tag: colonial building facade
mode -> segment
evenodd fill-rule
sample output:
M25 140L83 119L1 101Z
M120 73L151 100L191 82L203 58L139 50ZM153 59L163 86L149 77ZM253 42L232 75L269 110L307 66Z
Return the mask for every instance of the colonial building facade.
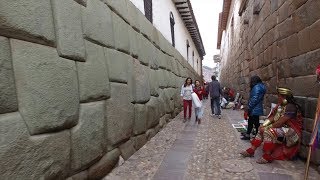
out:
M195 70L199 75L202 75L202 62L205 52L201 37L199 30L192 8L190 1L182 0L130 0L147 18L163 35L181 54Z

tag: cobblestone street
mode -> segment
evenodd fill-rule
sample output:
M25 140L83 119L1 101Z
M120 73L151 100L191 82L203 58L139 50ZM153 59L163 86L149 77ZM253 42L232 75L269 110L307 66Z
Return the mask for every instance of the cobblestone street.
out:
M215 118L210 116L210 112L209 101L205 102L204 117L202 123L198 125L194 123L194 118L190 121L186 123L182 123L182 113L167 125L167 126L142 148L137 152L126 162L112 171L104 180L123 179L164 179L168 180L173 179L223 179L227 180L232 179L258 179L263 180L267 179L278 180L298 180L303 179L304 168L304 164L301 160L291 161L276 161L270 164L262 165L255 163L255 160L260 157L261 153L257 153L256 158L249 158L245 159L240 156L239 152L249 146L249 142L240 140L240 133L233 129L231 124L241 120L241 111L225 110L224 109L222 119ZM319 174L311 167L309 179L315 180L320 178Z

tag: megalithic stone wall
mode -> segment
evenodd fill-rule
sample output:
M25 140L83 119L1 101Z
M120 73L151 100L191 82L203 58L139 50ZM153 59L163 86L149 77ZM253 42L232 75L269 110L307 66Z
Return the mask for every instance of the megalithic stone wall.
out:
M18 0L12 1L0 0L0 160L0 179L67 179L98 179L103 177L117 165L120 156L126 160L141 147L181 111L180 88L186 77L200 78L183 57L145 17L130 1L126 0Z
M308 155L306 146L309 141L316 109L318 95L320 87L316 82L315 68L320 64L320 0L293 0L289 1L279 0L265 0L261 1L249 0L245 11L240 17L238 14L239 9L232 9L234 23L232 27L229 23L226 34L231 38L225 37L221 47L222 59L222 65L221 80L223 84L236 88L239 91L248 99L250 76L259 75L267 86L267 93L264 104L266 109L266 113L270 111L270 104L277 101L277 97L276 86L284 86L292 89L299 105L302 107L304 119L303 125L302 144L300 156L304 158ZM312 157L313 162L320 165L320 145L318 145ZM230 14L229 21L230 23L232 18ZM277 83L277 74L279 79L279 83ZM235 0L236 3L241 1Z

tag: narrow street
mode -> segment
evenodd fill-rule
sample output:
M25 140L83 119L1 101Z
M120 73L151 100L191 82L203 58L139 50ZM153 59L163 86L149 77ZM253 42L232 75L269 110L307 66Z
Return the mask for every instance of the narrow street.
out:
M113 170L104 180L127 179L153 179L158 180L201 179L223 179L227 180L234 179L245 179L250 180L254 179L267 180L298 180L303 179L304 168L304 164L301 160L289 161L276 161L271 164L262 165L255 163L256 159L260 157L261 152L254 157L245 159L240 156L239 152L251 144L247 141L240 140L240 133L233 129L231 124L237 122L242 119L242 111L224 110L222 119L215 118L210 116L210 106L209 101L205 101L204 116L202 123L198 125L194 123L194 118L190 121L186 123L182 123L182 113L173 120L160 132L138 151L128 160ZM309 180L315 180L320 178L319 174L311 167Z

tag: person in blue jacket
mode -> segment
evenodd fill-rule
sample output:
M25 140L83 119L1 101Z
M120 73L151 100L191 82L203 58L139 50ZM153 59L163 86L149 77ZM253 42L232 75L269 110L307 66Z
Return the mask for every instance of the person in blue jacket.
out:
M252 131L254 125L257 133L260 125L259 119L260 118L258 117L263 115L263 104L264 96L266 92L266 88L259 76L252 76L250 80L250 88L251 88L249 101L248 104L248 109L247 109L249 117L248 121L248 125L247 132L243 135L242 140L250 140L250 135Z

